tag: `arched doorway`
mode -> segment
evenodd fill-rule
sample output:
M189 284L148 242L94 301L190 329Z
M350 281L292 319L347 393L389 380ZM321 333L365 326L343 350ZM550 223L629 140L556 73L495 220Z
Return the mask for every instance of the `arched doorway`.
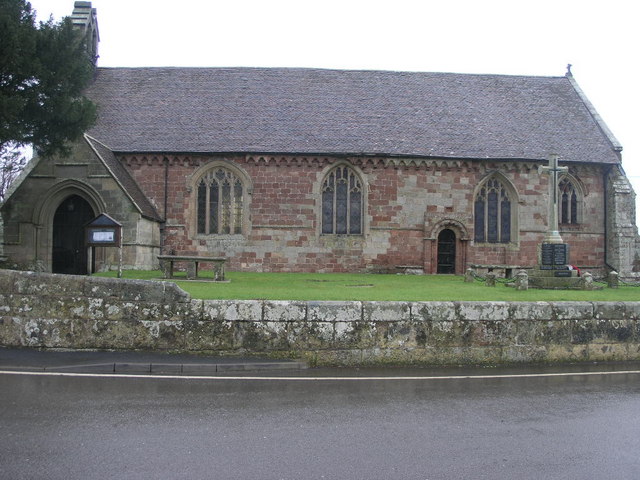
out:
M438 234L437 247L437 274L455 274L456 258L456 234L450 229L444 229Z
M84 225L94 218L95 214L89 203L79 195L70 195L58 207L53 218L52 241L52 272L68 274L87 274L87 255L85 247L84 230Z

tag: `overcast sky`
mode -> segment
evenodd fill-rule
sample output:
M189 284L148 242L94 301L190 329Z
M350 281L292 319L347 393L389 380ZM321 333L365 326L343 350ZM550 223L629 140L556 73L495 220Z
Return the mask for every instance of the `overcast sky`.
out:
M222 66L339 68L550 76L563 76L569 63L575 78L623 147L623 167L640 194L640 142L637 49L640 42L635 2L628 0L546 0L526 1L504 0L318 0L314 1L294 0L93 0L92 4L97 10L100 35L99 66ZM74 0L29 0L42 21L52 15L56 21L72 12Z

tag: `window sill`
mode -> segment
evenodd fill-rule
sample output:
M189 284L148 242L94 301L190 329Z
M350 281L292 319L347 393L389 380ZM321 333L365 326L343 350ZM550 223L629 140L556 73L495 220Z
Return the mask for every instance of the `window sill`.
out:
M476 247L496 247L517 248L518 244L514 242L506 242L508 243L497 242L493 243L489 242L478 242L474 240L473 245Z
M338 238L355 238L364 237L364 234L337 234L321 233L321 237Z
M562 231L577 231L582 230L582 224L578 223L574 223L570 224L559 224L559 230Z
M361 234L357 235L349 234L321 234L319 238L319 243L326 248L362 248L366 242L365 236Z
M494 242L480 241L474 240L474 243L477 245L506 245L515 244L515 242Z
M194 238L196 240L241 240L245 239L245 235L241 234L196 234Z

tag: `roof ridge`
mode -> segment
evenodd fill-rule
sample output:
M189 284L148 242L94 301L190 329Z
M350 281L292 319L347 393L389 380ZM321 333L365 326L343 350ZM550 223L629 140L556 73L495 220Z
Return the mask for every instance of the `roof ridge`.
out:
M208 71L241 71L306 72L348 73L377 74L396 74L419 75L448 76L485 77L514 78L557 79L564 79L565 75L559 75L555 76L500 73L501 74L489 73L465 72L449 72L414 70L359 69L345 69L325 67L285 67L233 66L176 66L166 65L164 66L98 66L97 70L113 71L114 70L140 70L138 71L150 70L197 71L195 70Z

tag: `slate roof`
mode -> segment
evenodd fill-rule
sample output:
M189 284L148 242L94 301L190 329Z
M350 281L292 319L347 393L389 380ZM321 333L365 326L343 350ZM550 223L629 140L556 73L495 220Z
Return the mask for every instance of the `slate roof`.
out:
M126 169L116 158L113 152L100 142L86 134L85 139L107 168L132 201L142 216L154 220L159 221L163 220L157 212L155 208Z
M99 105L99 121L89 133L116 152L253 153L378 155L445 158L546 159L550 153L558 153L563 161L609 163L618 163L617 144L571 77L546 77L436 73L269 68L99 68L87 95Z

